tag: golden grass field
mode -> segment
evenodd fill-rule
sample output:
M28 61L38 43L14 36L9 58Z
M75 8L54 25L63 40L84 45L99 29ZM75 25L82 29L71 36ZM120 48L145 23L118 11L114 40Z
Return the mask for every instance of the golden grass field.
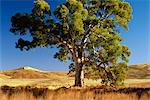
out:
M58 77L60 78L56 77L53 77L53 79L14 79L0 80L0 86L5 86L3 85L12 86L27 86L38 87L43 88L41 87L52 89L56 89L62 87L70 87L74 85L74 78L70 77L72 78L61 77L63 78ZM125 82L125 87L145 87L143 88L147 87L150 87L150 79L126 79ZM88 86L94 86L101 85L100 81L101 82L100 78L99 80L85 79L85 84L83 85Z
M85 77L84 87L80 88L76 88L72 87L74 84L74 77L67 76L67 72L47 72L35 69L30 67L24 68L20 68L12 70L10 70L0 71L0 97L4 100L64 100L65 97L65 100L150 100L150 63L145 63L147 64L132 65L129 69L128 77L125 81L125 85L114 89L106 89L110 87L104 87L101 83L101 79L97 80L87 79Z
M92 86L84 88L70 88L62 87L54 90L46 88L41 88L26 86L20 86L14 87L6 86L2 86L1 89L0 94L1 100L150 100L150 88L145 88L129 87L125 87L115 88L100 86Z
M68 87L73 86L74 82L74 77L69 77L67 74L67 72L47 72L36 69L29 67L23 67L18 69L10 70L0 71L0 86L6 85L11 86L26 86L43 87L47 87L51 89L54 89L65 86L66 87ZM125 81L125 86L131 86L146 87L150 87L150 63L144 63L146 64L131 65L131 67L129 69L129 73L127 78ZM85 86L96 85L101 85L101 79L97 80L87 79L85 77Z

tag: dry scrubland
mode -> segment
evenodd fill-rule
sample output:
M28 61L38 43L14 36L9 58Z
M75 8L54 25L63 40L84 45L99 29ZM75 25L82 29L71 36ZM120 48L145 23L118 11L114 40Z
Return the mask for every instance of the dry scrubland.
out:
M110 98L112 98L111 100L138 100L138 98L140 98L139 100L150 100L150 63L145 63L147 64L131 65L133 67L130 67L127 79L125 81L125 86L116 88L112 88L101 86L100 81L101 83L101 79L97 80L85 79L85 86L81 89L74 88L72 87L74 83L74 77L69 77L66 72L46 72L35 69L28 67L21 68L13 70L1 71L0 72L0 84L1 88L0 93L0 97L2 97L2 100L22 100L22 98L24 98L23 100L34 100L38 98L37 100L65 100L62 98L66 98L66 100L110 100ZM60 88L63 87L65 88Z

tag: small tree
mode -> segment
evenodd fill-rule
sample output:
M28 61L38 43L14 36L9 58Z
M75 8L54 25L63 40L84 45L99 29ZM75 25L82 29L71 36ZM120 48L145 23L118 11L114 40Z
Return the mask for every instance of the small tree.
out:
M102 78L102 83L104 83L106 85L116 86L120 85L124 85L124 80L126 77L128 73L128 66L124 63L118 63L118 64L111 66L110 66L106 69L107 71L107 73L104 72Z
M18 35L22 36L28 34L33 38L30 40L25 40L21 37L16 44L16 48L20 48L22 50L27 50L38 47L38 46L43 47L56 47L60 50L53 56L59 60L64 61L70 60L74 63L75 67L75 86L82 86L81 76L83 66L95 65L97 67L102 68L106 71L106 67L114 64L120 59L126 62L128 61L128 57L130 54L128 47L120 44L121 41L123 41L119 34L118 26L123 26L127 31L128 27L127 23L131 20L132 9L128 3L121 0L67 0L64 4L58 5L53 14L48 3L43 0L38 0L34 2L34 6L32 12L33 13L26 13L22 14L18 13L14 16L13 15L11 19L12 25L10 31Z

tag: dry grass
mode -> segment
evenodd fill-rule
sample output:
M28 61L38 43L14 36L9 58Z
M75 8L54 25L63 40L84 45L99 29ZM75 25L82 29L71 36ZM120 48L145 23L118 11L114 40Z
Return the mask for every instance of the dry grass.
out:
M7 79L12 78L8 76L0 73L0 80L5 79Z
M22 68L13 70L0 71L0 86L6 85L11 86L27 86L40 87L44 87L52 89L56 89L64 86L65 87L69 87L74 85L74 77L69 77L66 72L44 72L39 70L23 69ZM141 86L150 87L150 85L146 83L150 83L150 79L126 79L125 82L126 86ZM142 74L145 70L146 72L150 67L148 65L150 64L144 64L140 65L131 65L134 67L130 69L130 73L132 72L133 74L133 71L136 72L138 68L138 72L142 67ZM101 79L97 80L87 79L85 79L85 86L94 86L101 85ZM140 73L136 73L137 75Z
M8 85L9 86L29 86L42 88L45 87L43 88L56 89L62 87L69 87L74 85L74 78L68 77L54 77L50 79L13 79L1 80L0 82L0 86ZM125 80L125 86L128 87L150 87L150 79L129 79ZM100 84L101 80L91 80L85 79L85 87L89 86L93 86L102 85Z
M1 89L0 90L0 94L1 100L53 100L64 100L65 97L65 100L150 100L150 77L148 80L149 74L150 69L149 71L148 67L144 64L139 66L134 66L134 68L131 68L129 72L130 75L134 75L134 77L130 77L130 76L127 78L137 78L137 76L141 78L141 74L146 73L146 74L142 75L148 79L126 79L125 82L126 86L118 88L113 89L105 86L101 86L100 81L101 83L101 79L97 80L87 79L85 79L85 83L83 88L76 88L72 87L74 84L74 77L68 77L66 73L64 72L46 72L34 70L27 70L21 69L5 71L0 71L0 85ZM137 71L143 71L141 72L137 73L139 72ZM60 88L63 87L65 88Z
M18 69L14 69L16 70L12 70L0 71L0 74L10 77L12 79L47 79L52 77L63 76L61 77L66 76L67 76L67 73L63 72L47 72L32 70ZM0 77L1 79L1 75Z
M144 63L146 64L142 64L130 65L128 74L128 78L131 78L136 79L134 78L139 79L144 79L142 78L146 79L150 79L150 63Z
M111 88L93 87L92 88L78 89L72 88L74 89L68 88L60 88L56 90L50 90L46 88L40 88L22 87L13 87L3 86L2 88L1 86L0 96L2 100L65 100L63 99L68 100L149 100L150 98L150 88L116 88L118 89Z
M70 77L64 72L44 72L31 70L18 69L16 70L1 71L0 74L0 86L6 85L11 86L27 86L40 87L45 87L51 89L56 89L62 87L69 87L74 85L74 77ZM126 79L125 82L126 86L141 86L150 87L150 84L147 84L148 83L150 83L150 79ZM101 79L97 80L87 79L85 79L85 86L94 86L101 85ZM146 85L144 85L145 83L146 83ZM140 85L141 84L143 85Z
M5 76L5 80L6 78L17 79L39 79L43 78L41 79L45 79L49 78L48 79L52 77L58 77L56 76L61 77L61 76L64 77L68 77L67 72L47 72L33 68L29 67L25 68L20 68L12 70L0 71L0 77L2 80ZM128 77L126 78L131 79L150 79L150 63L144 63L146 64L142 64L130 65L129 68Z

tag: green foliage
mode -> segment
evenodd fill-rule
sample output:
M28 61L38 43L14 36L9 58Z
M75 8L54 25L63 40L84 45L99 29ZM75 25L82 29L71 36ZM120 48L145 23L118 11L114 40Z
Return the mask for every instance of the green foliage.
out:
M91 79L96 80L101 78L102 73L101 72L102 70L97 67L93 65L89 65L91 66L84 66L83 71L84 69L84 74L85 76L84 77L88 79ZM69 66L69 70L68 74L69 76L73 76L75 71L75 66L72 62Z
M37 16L44 16L44 14L48 12L50 9L50 7L48 3L43 0L38 0L34 2L34 6L33 10L32 10L34 15Z
M94 66L90 65L92 66L89 66L84 68L85 76L87 79L91 79L96 80L101 78L101 71L98 67Z
M64 5L61 5L57 7L55 13L56 16L61 19L65 19L67 16L69 12L68 8Z
M54 11L51 11L49 4L43 0L38 0L34 2L34 6L31 13L23 13L25 14L18 13L11 18L12 26L10 31L16 35L20 35L20 36L29 34L33 38L29 40L24 40L21 36L16 44L16 48L20 48L20 50L29 50L33 48L40 47L56 47L60 50L53 57L57 58L62 61L66 61L71 60L75 65L90 66L86 67L95 72L100 69L106 69L106 66L116 65L119 59L126 64L128 61L128 57L130 56L130 52L127 46L120 44L123 40L120 35L118 26L123 27L128 31L128 23L132 17L132 8L128 3L123 0L68 0L62 4L58 5ZM91 67L91 62L95 67L95 68ZM81 64L78 64L78 58ZM95 69L96 68L97 70L92 70Z
M102 81L102 83L109 85L108 84L115 86L122 85L124 85L124 81L128 73L128 66L124 63L118 63L118 64L111 66L106 69L107 71L107 73L104 73L103 76L104 77Z
M59 52L57 52L54 56L54 58L56 58L60 60L61 61L67 62L70 58L71 57L67 54L70 53L65 49L61 47L58 48L60 48Z

